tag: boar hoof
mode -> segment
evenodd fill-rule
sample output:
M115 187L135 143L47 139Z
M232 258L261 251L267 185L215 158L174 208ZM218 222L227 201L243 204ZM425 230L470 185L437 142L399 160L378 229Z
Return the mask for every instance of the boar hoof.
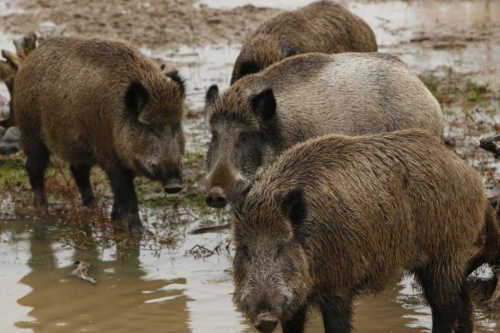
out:
M181 181L176 179L169 182L163 188L166 193L173 194L177 193L181 191L183 187Z
M87 195L83 197L82 198L82 203L84 207L90 207L94 205L95 203L95 197L92 195Z
M137 234L142 234L143 232L143 227L141 222L134 219L130 220L130 218L127 222L127 228L129 231L129 232Z
M263 333L270 333L274 331L278 323L278 319L272 315L268 313L264 313L266 314L260 314L254 324L256 329Z
M222 208L226 206L228 202L227 198L225 196L221 187L215 186L217 187L213 187L207 195L205 199L206 202L208 206L215 208Z

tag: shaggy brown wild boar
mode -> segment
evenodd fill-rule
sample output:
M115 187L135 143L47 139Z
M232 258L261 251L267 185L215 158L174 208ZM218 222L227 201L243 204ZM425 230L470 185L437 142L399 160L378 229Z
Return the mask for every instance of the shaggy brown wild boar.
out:
M414 129L384 134L351 137L332 134L301 143L282 154L253 185L243 203L235 205L234 237L236 250L233 267L235 287L234 302L261 332L272 332L280 320L285 332L302 332L309 306L317 305L322 311L325 332L350 332L354 298L361 294L381 292L388 284L397 282L407 270L415 275L432 310L433 332L451 332L457 322L459 332L472 332L473 326L470 298L466 280L468 259L482 228L489 228L492 252L487 257L491 261L498 251L498 227L494 219L493 209L489 206L480 176L464 161L443 146L439 139L422 130Z
M243 46L234 66L231 81L231 85L245 75L258 72L292 55L316 52L327 54L349 52L377 52L377 45L374 33L368 25L360 18L338 4L331 1L322 0L292 11L283 12L265 21Z
M442 136L443 118L439 104L421 81L397 57L376 53L346 53L331 55L315 53L288 58L262 72L244 77L219 96L217 85L209 88L206 98L206 107L212 132L212 137L207 156L207 205L214 207L226 206L229 193L244 188L253 181L254 176L273 161L283 150L310 138L331 133L350 135L385 132L408 128L423 128L438 136Z
M142 227L138 212L138 204L133 182L135 175L139 174L162 182L167 193L175 193L182 189L182 155L184 147L184 140L181 124L184 96L184 84L175 72L166 77L157 66L128 42L113 40L58 37L45 41L22 63L15 81L14 98L15 120L21 131L21 145L27 156L26 168L33 191L36 205L45 205L44 184L44 174L51 152L68 162L82 197L83 204L88 205L95 201L88 175L91 167L96 164L104 170L110 180L115 197L112 214L113 219L125 219L129 230L141 233Z

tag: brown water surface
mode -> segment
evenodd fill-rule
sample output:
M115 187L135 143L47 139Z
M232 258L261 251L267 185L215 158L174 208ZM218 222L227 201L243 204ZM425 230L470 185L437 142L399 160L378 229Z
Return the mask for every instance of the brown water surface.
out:
M231 268L233 250L229 231L199 235L187 234L208 219L221 223L227 219L227 214L202 213L190 207L178 223L165 223L162 215L180 208L171 206L143 209L140 214L156 237L147 237L137 246L99 242L87 247L81 247L72 221L75 217L70 214L52 215L29 220L16 218L19 207L4 192L0 207L0 332L252 332L251 327L233 307L231 299L233 290ZM500 60L500 40L481 33L495 33L486 28L499 25L500 1L389 1L385 2L346 2L349 8L366 20L375 30L381 51L399 54L417 74L429 72L440 74L451 70L498 86ZM188 150L205 152L209 138L205 117L201 114L206 87L216 82L223 89L227 87L233 63L241 45L213 45L202 47L185 46L174 52L162 48L142 50L148 55L176 66L187 80L188 94L187 103L191 116L184 122L188 136ZM379 295L362 297L357 303L354 324L357 332L429 332L431 325L430 310L423 302L411 278L406 278ZM464 153L483 133L466 128L464 117L455 109L444 109L447 116L445 135L459 140L457 151ZM500 325L499 313L485 311L480 308L475 310L477 332L498 332ZM78 259L93 265L89 275L97 279L96 286L69 275ZM232 7L249 3L272 7L273 1L202 0L209 6ZM323 332L321 320L317 312L312 312L308 332ZM311 1L276 1L276 7L292 8ZM436 47L436 43L456 43L469 38L466 47ZM0 48L9 47L13 36L0 35ZM171 237L176 241L165 245L157 241ZM81 230L87 234L99 235L101 230ZM426 37L420 42L410 42L417 37ZM0 94L7 97L4 88ZM471 164L480 163L472 158Z

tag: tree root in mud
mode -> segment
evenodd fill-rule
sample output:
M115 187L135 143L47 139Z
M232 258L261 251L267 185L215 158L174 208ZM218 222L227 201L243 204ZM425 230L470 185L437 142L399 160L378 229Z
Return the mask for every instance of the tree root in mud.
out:
M500 141L500 136L493 136L495 137L490 137L482 139L480 141L479 147L485 150L494 154L496 159L500 157L500 150L495 143L495 142Z
M480 301L488 308L492 310L496 310L500 309L500 255L499 253L495 264L490 266L494 274L494 275L491 279L471 281L471 285L473 292L473 296L483 296ZM496 142L500 141L500 136L492 136L480 140L479 147L484 150L493 153L496 159L500 157L500 149L497 145ZM477 251L469 261L468 269L468 273L472 272L472 268L476 267L477 268L481 263L484 258L481 253L483 251ZM490 203L497 208L497 221L500 222L498 208L500 200L500 191L495 191L498 193L489 199Z
M471 297L474 302L478 305L483 307L491 311L496 311L500 310L500 267L496 266L495 268L492 268L494 274L491 278L469 277L469 287L471 291Z

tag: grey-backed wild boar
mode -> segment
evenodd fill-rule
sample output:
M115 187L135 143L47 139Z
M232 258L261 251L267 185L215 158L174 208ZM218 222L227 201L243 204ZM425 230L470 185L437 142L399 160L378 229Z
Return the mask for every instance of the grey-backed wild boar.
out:
M488 260L494 260L499 244L498 229L493 210L487 202L481 178L468 164L443 146L439 139L420 128L387 133L353 137L331 134L299 144L282 154L251 187L243 203L235 204L234 238L236 247L233 269L235 286L234 303L261 332L272 332L280 321L284 332L302 332L309 307L320 306L326 332L350 332L354 299L360 294L381 292L388 284L397 282L406 271L414 274L432 310L433 332L451 332L457 323L459 332L472 332L473 324L470 299L466 280L468 261L479 233L485 228L489 234L487 248L496 250L488 253Z
M175 71L168 77L162 73L160 68L127 42L114 40L58 37L45 41L22 63L15 81L14 98L15 120L21 131L21 146L27 156L26 168L33 191L36 205L45 205L44 174L51 152L68 162L82 197L83 205L89 205L95 200L89 180L89 173L92 166L97 164L105 171L111 183L115 198L111 218L126 220L128 229L137 232L143 231L138 211L138 204L133 182L136 173L162 182L166 193L180 192L182 186L182 159L184 140L181 124L184 96L184 84Z
M409 128L423 128L438 136L442 136L443 118L439 104L421 81L397 57L376 53L346 53L330 55L312 53L288 58L259 73L244 77L219 96L217 85L210 87L206 96L206 107L213 136L207 154L207 205L214 207L226 206L229 193L240 190L252 182L255 175L272 162L285 149L313 137L331 133L350 135L385 132Z
M331 1L322 0L292 11L286 11L268 19L259 27L244 45L235 63L231 80L231 85L245 75L258 72L292 55L316 52L327 54L349 52L377 52L377 45L375 35L366 22L341 6Z

